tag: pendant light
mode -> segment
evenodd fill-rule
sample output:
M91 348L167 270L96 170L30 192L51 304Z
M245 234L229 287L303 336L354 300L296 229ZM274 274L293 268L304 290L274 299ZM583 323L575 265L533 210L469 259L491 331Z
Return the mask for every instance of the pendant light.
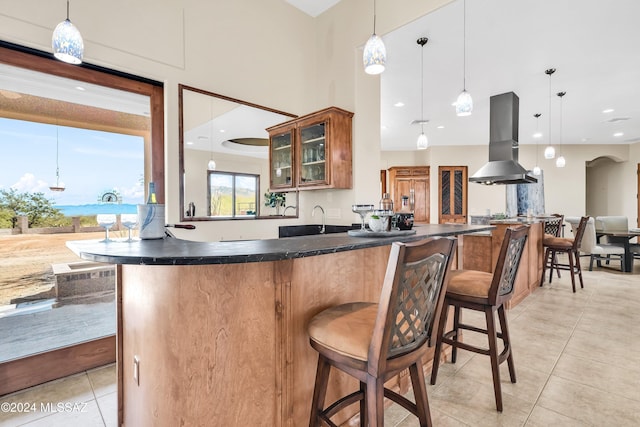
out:
M562 154L562 112L563 96L566 95L566 92L558 92L557 95L560 99L560 105L559 126L560 132L559 137L560 141L559 146L559 156L556 160L556 167L561 168L565 167L566 163L564 156Z
M473 108L473 101L471 96L466 90L466 0L463 0L463 91L459 95L457 99L455 104L456 112L457 116L467 116L471 115Z
M49 189L55 192L61 192L65 190L65 184L60 181L59 166L59 128L56 122L56 182L55 186L50 186Z
M538 157L539 152L538 147L538 142L537 138L541 137L540 136L538 128L539 120L540 115L541 117L541 113L537 113L533 115L536 119L536 133L534 134L534 138L536 138L536 161L535 166L533 169L533 174L538 177L541 173L541 169L538 164Z
M368 74L374 75L382 73L384 71L386 63L386 48L381 38L377 36L375 31L376 17L376 9L375 0L374 0L373 33L366 43L364 48L363 57L364 70Z
M551 143L551 78L552 74L556 71L553 67L544 71L549 77L549 112L548 110L549 118L548 141L548 145L545 149L544 154L545 159L553 159L555 156L555 150Z
M208 161L207 170L210 171L214 171L216 168L216 163L213 158L213 102L211 102L210 105L210 120L209 124L210 130L210 160Z
M420 123L421 127L421 133L417 140L417 150L423 150L427 149L428 145L428 140L424 132L424 123L429 122L424 119L424 45L428 42L428 38L422 37L417 40L417 42L421 47L421 115L420 120L415 121L415 123Z
M56 26L52 36L52 47L54 56L61 61L72 64L81 64L83 59L84 46L82 37L78 29L73 25L69 19L69 0L67 0L67 18Z

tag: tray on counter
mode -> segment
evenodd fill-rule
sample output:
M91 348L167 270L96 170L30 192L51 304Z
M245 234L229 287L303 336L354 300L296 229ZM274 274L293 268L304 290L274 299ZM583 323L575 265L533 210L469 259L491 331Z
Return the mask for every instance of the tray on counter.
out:
M397 230L374 232L376 231L357 229L359 230L348 230L348 235L354 237L388 237L401 236L415 234L417 230Z

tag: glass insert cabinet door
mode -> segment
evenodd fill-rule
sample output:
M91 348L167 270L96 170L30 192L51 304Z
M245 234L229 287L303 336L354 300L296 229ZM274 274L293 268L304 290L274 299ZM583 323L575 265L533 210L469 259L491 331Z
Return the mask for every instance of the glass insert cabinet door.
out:
M321 122L301 127L299 131L300 133L300 166L300 186L310 183L327 182L326 157L326 122Z
M293 130L288 131L271 137L270 153L271 181L271 188L290 188L294 186L293 149Z

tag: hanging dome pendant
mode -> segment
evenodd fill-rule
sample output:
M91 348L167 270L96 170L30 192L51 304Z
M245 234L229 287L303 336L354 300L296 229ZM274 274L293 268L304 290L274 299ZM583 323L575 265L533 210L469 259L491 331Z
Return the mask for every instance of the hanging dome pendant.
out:
M69 19L69 1L67 0L67 15L66 19L58 24L55 29L52 36L52 47L54 56L58 59L64 62L76 65L81 64L83 60L84 46L83 39L78 29L73 25Z

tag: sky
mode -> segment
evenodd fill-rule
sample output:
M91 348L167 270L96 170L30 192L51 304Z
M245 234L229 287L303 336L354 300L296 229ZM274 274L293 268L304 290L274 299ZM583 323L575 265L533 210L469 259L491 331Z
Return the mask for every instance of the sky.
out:
M131 204L144 203L144 141L142 137L0 118L0 189L7 190L14 188L19 192L41 192L58 206L91 204L98 203L98 199L106 192L115 190L122 195L122 203ZM53 192L48 187L56 184L56 137L59 145L58 161L59 167L60 183L64 183L65 192Z

